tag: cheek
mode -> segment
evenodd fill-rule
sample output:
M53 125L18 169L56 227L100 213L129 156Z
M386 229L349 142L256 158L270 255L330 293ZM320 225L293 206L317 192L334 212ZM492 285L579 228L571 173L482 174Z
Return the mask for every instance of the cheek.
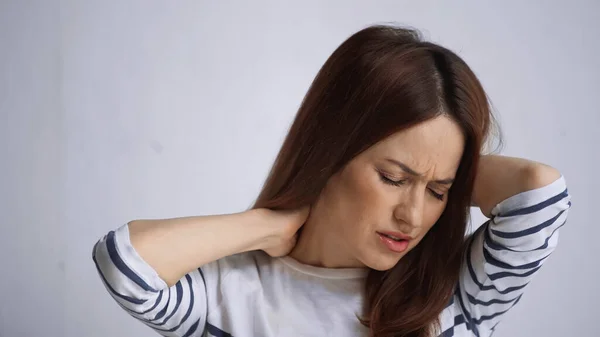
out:
M424 215L424 220L425 228L428 230L435 224L441 215L443 211L443 209L436 208L428 212L427 211Z
M424 237L427 233L435 224L436 223L443 212L445 208L445 204L443 205L432 205L424 214L423 222L424 224L422 233L419 234L420 238Z
M336 209L341 211L339 215L343 220L346 229L351 227L355 230L351 231L357 235L377 223L377 215L382 213L381 207L385 204L381 189L373 178L364 174L358 174L349 170L345 172L339 177L338 186L336 190L335 196L337 200L337 205Z

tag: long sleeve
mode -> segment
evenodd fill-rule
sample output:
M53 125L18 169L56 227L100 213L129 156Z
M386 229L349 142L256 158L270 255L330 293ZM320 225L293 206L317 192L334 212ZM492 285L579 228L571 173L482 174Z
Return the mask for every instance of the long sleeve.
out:
M478 229L469 239L458 286L456 292L458 301L468 327L478 336L489 336L503 315L519 301L525 288L557 245L559 228L565 224L568 212L571 204L564 177L560 178L547 186L515 195L498 204L492 211L492 218Z
M107 290L117 303L129 314L147 325L163 336L183 337L200 336L205 325L207 308L206 291L203 276L200 270L196 270L186 275L174 285L170 287L159 277L155 270L139 256L130 242L128 226L124 225L116 230L110 232L96 243L93 250L93 259L99 274Z

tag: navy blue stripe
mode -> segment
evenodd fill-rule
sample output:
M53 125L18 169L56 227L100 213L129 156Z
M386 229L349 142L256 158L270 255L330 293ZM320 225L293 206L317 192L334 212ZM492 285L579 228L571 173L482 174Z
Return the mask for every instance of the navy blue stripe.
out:
M139 319L138 317L133 314L139 314L137 315L141 314L137 312L128 308L122 304L118 301L115 301L122 309L128 312L128 313L134 317Z
M521 299L522 297L522 293L521 296L518 297L513 304L513 308Z
M206 289L207 285L206 284L206 280L203 271L200 269L202 268L199 268L197 269L202 279L203 284L205 293L206 293ZM205 306L207 312L208 310L208 296L205 296ZM205 324L203 333L202 333L203 335L206 330L206 324ZM207 318L208 314L206 311L205 317L207 323Z
M140 315L144 315L152 311L157 307L161 300L163 295L163 291L161 290L158 294L158 296L153 306L146 310L142 312L138 312L127 308L127 310L133 313Z
M515 250L497 243L491 238L489 230L485 230L484 243L490 248L494 250L499 251L506 250L514 252L520 252L522 251ZM534 249L528 251L531 252L548 248L548 242L552 237L561 227L565 225L566 219L561 225L557 226L546 239L544 244Z
M129 313L133 316L138 315L143 315L155 309L160 302L162 295L163 291L161 290L153 306L147 310L143 312L139 312L131 309L127 307L118 301L115 301L121 308ZM117 296L119 295L116 292L110 285L104 277L99 268L97 264L96 263L96 267L101 277L104 284L109 290L109 291ZM95 261L95 255L94 257L94 263ZM95 248L98 245L96 244ZM94 251L95 253L95 249L94 247Z
M95 255L94 254L93 259L93 260L96 266L98 272L106 286L109 290L112 293L117 297L125 300L131 303L139 305L143 304L147 302L147 300L138 299L134 298L118 293L109 283L102 272L97 262Z
M496 242L491 238L490 231L489 229L486 229L484 235L484 244L486 245L490 248L497 251L507 250L512 251L516 251L509 248Z
M480 290L486 290L495 289L493 285L486 286L479 282L475 273L474 269L472 265L471 258L473 241L471 241L468 246L466 256L467 268L469 272L469 274L474 283L478 286Z
M201 269L202 268L199 268L197 269L202 279L205 286L206 286L206 281L203 273Z
M174 327L170 329L165 329L153 328L158 331L169 332L173 332L179 329L181 326L189 317L190 316L194 306L194 294L191 277L189 275L185 275L186 280L188 281L188 285L190 294L190 303L186 312L186 313L177 326Z
M187 275L186 274L186 279L188 282L190 294L190 303L188 309L186 313L177 327L170 331L174 331L180 327L189 317L190 316L194 306L194 302L195 296L193 289L191 276Z
M454 336L454 327L455 327L466 322L463 315L461 314L462 315L455 316L454 319L454 324L451 326L440 335L437 337L450 337ZM470 330L470 327L467 323L467 329Z
M159 304L162 298L163 292L162 290L161 290L155 302L152 307L142 312L139 312L126 307L123 307L124 309L130 313L136 314L139 315L144 315L154 310Z
M164 315L165 315L167 310L170 303L171 295L171 290L173 289L169 289L168 292L168 297L167 302L161 311L157 313L155 317L152 319L148 321L151 322L161 319Z
M188 330L182 337L189 337L193 335L196 331L200 323L200 319L198 319Z
M519 286L509 287L503 290L500 290L496 289L497 292L501 294L506 295L518 290L520 290L524 288L529 284L527 283L526 283Z
M503 269L517 270L524 269L528 269L535 268L541 265L541 263L551 254L549 254L538 260L528 263L521 265L514 266L506 263L502 261L498 260L491 254L484 247L483 252L484 257L487 263Z
M524 215L534 213L559 201L563 199L568 196L568 190L566 189L557 195L535 205L523 208L510 211L504 214L498 214L502 217L507 217L520 215Z
M471 304L483 306L489 306L495 304L508 304L513 302L521 296L522 295L518 295L517 297L507 300L493 299L489 301L485 301L479 300L467 292L466 292L468 299L468 300Z
M494 281L495 280L507 277L517 277L522 278L527 277L532 275L536 272L542 267L540 266L537 267L527 272L522 274L518 274L509 272L501 272L497 273L489 274L488 275L489 278Z
M144 315L153 310L157 307L161 300L163 295L163 290L161 290L158 294L158 295L153 306L146 310L142 312L139 312L131 309L121 304L121 303L117 301L118 304L125 310L131 314ZM108 283L108 282L103 276L99 269L98 270L98 271L102 277L102 279L107 288L112 289ZM99 243L99 241L94 247L94 253L96 249L96 248ZM110 292L116 293L113 288ZM97 267L98 269L98 265L96 265Z
M468 245L467 254L467 268L472 279L474 283L478 286L480 290L484 291L489 290L495 290L501 294L506 294L523 288L528 284L526 283L523 285L515 287L510 287L504 290L500 290L496 288L494 283L488 285L484 285L478 280L473 267L471 259L471 253L472 243ZM486 252L484 248L484 253Z
M449 328L440 335L437 337L453 337L454 335L454 328L453 326Z
M149 309L143 312L139 312L131 309L121 304L120 302L116 301L116 302L122 309L126 311L131 315L137 318L139 318L135 315L144 315L153 310L158 306L162 297L162 292L163 291L159 292L159 295L153 306Z
M211 334L216 337L233 337L232 335L222 330L207 322L207 331Z
M497 289L494 283L493 283L489 285L484 285L480 283L476 276L470 260L468 258L467 262L470 275L475 284L479 287L479 289L483 291L490 290L494 290L499 293L502 294L508 294L514 291L519 290L523 288L528 284L526 283L520 286L505 288L507 289L501 290Z
M552 231L551 235L547 238L546 239L543 245L532 250L533 251L540 250L548 248L548 243L549 241L554 235L558 230L566 224L566 219L564 220L562 224L558 226Z
M178 281L175 286L176 296L176 304L174 308L168 316L164 318L164 319L161 323L157 323L156 326L161 326L167 323L170 319L177 311L180 307L183 295L183 287L181 281Z
M486 315L482 316L478 319L473 320L474 324L476 324L480 325L482 322L493 319L494 318L504 314L509 311L512 307L517 304L521 296L519 296L515 302L507 309L503 311L495 313L491 315Z
M505 310L500 312L495 313L491 315L486 315L482 316L478 319L474 320L474 324L478 324L478 325L485 321L490 320L494 318L504 314L510 310L512 308L509 308Z
M449 303L447 304L445 308L447 308L453 305L454 303L454 296L451 296Z
M465 319L463 315L461 314L457 315L459 316L455 316L454 321L454 327L455 327L461 324L465 324L466 327L470 332L471 328L471 324L467 321Z
M496 230L492 228L491 230L493 234L499 237L504 238L511 239L518 238L533 234L538 232L547 227L551 226L565 211L565 209L552 218L540 224L533 227L527 228L527 229L515 232L504 232Z
M467 310L465 305L463 301L460 283L457 286L456 290L458 293L458 297L460 306L465 317L467 325L472 327L472 330L474 334L478 337L480 337L478 330L476 325L471 324L472 320L472 319L468 310Z
M113 263L118 269L120 271L132 281L146 291L159 292L147 284L143 279L127 266L118 253L116 246L115 237L115 231L110 231L107 236L106 243L107 248L110 258Z

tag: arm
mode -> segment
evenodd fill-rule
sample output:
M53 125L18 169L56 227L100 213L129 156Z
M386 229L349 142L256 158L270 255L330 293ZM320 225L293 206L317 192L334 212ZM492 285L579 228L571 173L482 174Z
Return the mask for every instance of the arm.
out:
M132 245L141 257L148 263L169 286L173 285L187 273L210 262L235 254L264 248L265 243L274 232L260 214L260 210L252 210L247 212L232 214L190 217L160 220L137 220L129 223L129 229Z
M507 311L515 305L521 297L525 288L555 248L558 240L558 229L565 223L570 203L565 181L558 171L548 166L522 159L497 156L484 156L481 160L474 188L473 201L490 220L478 229L469 239L456 295L463 314L471 329L481 336L487 335L496 325Z
M253 210L235 214L193 217L159 220L137 220L108 233L94 247L93 258L104 285L115 300L125 311L165 336L192 336L201 332L205 322L207 309L206 280L215 278L218 272L211 262L226 256L251 250L263 249L272 254L285 254L292 246L294 234L303 222L304 212L276 212L265 210Z
M473 193L473 206L479 207L483 214L489 218L492 210L498 203L510 197L526 191L537 189L546 186L560 178L560 172L549 166L524 159L501 156L488 155L481 157L475 182Z

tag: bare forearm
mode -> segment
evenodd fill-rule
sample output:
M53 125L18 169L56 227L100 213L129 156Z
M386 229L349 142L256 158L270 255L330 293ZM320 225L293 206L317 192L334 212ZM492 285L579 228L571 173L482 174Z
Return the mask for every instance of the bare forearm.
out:
M504 156L486 155L481 158L475 183L473 194L473 204L481 209L482 213L489 217L493 207L502 201L514 195L548 185L560 177L560 172L553 168L544 164L524 159Z
M169 286L174 284L187 273L203 265L226 256L252 250L260 249L271 233L269 227L261 221L260 213L254 210L246 212L224 215L201 216L159 220L136 220L129 223L130 239L133 246L141 257L156 270L159 275Z

